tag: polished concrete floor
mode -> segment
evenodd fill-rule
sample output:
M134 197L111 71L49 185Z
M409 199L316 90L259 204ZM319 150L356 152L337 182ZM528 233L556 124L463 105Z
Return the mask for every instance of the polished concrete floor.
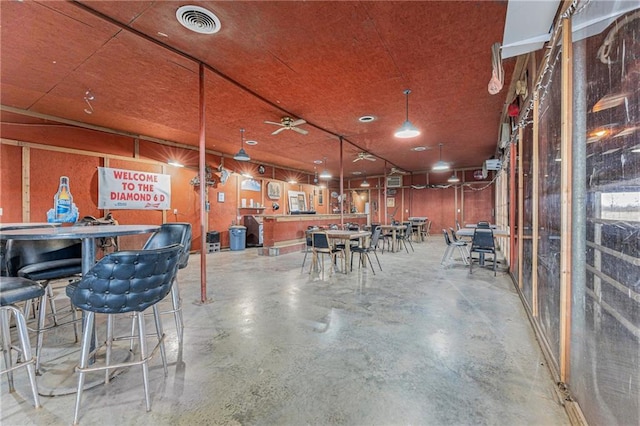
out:
M132 367L118 375L111 382L85 391L79 423L99 425L236 425L562 425L570 423L554 391L554 385L519 298L506 274L475 268L472 276L458 261L445 268L439 266L445 243L434 235L428 242L415 244L415 252L381 253L382 270L360 269L348 275L301 272L302 252L275 257L258 256L256 248L207 254L208 303L199 303L200 254L192 255L188 267L179 273L186 325L183 348L178 347L172 315L164 316L169 365L169 376L164 378L159 356L153 359L150 377L152 412L145 411L140 367ZM17 392L9 394L3 376L0 421L1 425L26 425L71 424L75 395L41 397L42 407L34 410L24 370L15 372ZM78 355L70 327L62 327L47 335L42 368L54 368L62 346ZM129 327L130 319L118 323L123 330Z

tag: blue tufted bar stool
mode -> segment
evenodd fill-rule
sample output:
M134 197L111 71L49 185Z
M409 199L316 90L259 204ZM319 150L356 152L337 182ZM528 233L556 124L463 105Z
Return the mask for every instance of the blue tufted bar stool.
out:
M167 369L162 326L157 303L169 294L176 274L180 255L183 249L181 245L176 244L156 249L114 252L105 256L97 263L78 281L67 285L67 292L72 304L83 311L84 324L79 365L75 368L78 375L78 385L74 416L74 424L78 424L79 412L86 372L105 370L105 382L109 382L109 370L136 365L142 365L143 381L147 412L151 409L148 378L148 363L159 347L166 377ZM147 351L144 314L137 314L138 331L137 335L140 351L140 360L110 365L111 345L113 341L113 318L115 314L143 313L150 306L153 310L158 341L151 353ZM96 314L107 314L106 358L104 363L95 363L89 366L89 359L102 347L90 350Z
M192 238L192 229L190 223L177 223L165 223L154 233L148 239L143 248L144 250L155 249L179 243L182 247L179 257L178 264L178 270L187 267ZM161 312L164 313L173 313L178 337L178 343L182 343L184 324L182 313L182 304L179 291L177 277L171 288L172 310Z
M35 357L32 357L29 337L24 314L15 303L28 302L32 299L44 300L45 289L41 284L22 277L0 277L0 329L2 337L5 368L0 373L8 375L9 391L14 392L13 370L23 367L27 369L34 399L35 408L40 406L36 380ZM11 313L14 314L17 332L21 347L17 349L22 354L23 362L13 366L11 352L12 348L9 322Z

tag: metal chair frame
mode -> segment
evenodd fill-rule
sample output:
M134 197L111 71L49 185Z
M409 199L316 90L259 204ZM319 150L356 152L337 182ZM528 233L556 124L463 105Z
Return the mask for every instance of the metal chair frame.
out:
M9 392L15 392L13 371L23 367L27 370L36 409L41 406L39 398L36 377L36 370L37 356L32 355L31 346L25 316L22 310L14 303L24 302L28 304L34 297L40 299L41 313L44 314L45 292L41 284L34 281L19 277L0 277L0 298L2 302L0 306L0 330L2 337L2 347L5 363L5 367L0 374L7 374L8 378ZM20 348L14 347L11 341L10 314L14 314L15 322ZM13 366L11 351L16 349L23 360ZM5 300L5 291L8 293L14 291L17 286L19 294L11 297L11 303Z
M377 255L377 247L378 243L381 233L381 226L376 226L373 230L369 243L368 247L355 247L351 248L351 263L350 267L353 271L353 258L355 253L359 253L359 264L362 265L362 256L364 255L368 261L374 275L375 275L375 271L369 255L369 253L373 252L375 256L381 271L382 269L379 259Z
M78 375L78 383L73 424L78 424L81 403L86 372L105 370L105 383L109 382L110 372L116 369L138 365L142 365L142 372L146 410L151 411L151 403L149 391L149 369L148 364L159 348L161 355L165 378L168 374L163 330L158 304L170 291L176 276L182 245L177 244L157 249L115 252L103 257L80 281L67 285L67 292L73 304L82 309L84 316L84 324L79 365L75 368ZM138 361L134 361L111 364L112 341L117 340L138 338L140 352ZM113 319L115 314L127 314L132 312L139 313L135 317L138 325L137 336L113 337ZM96 314L107 314L107 337L104 345L91 350ZM153 311L158 342L152 350L148 351L144 311L150 307ZM104 347L106 350L105 365L90 364L90 359ZM126 301L124 306L119 305L122 299ZM123 293L128 296L123 299Z
M490 227L484 228L479 226L480 222L477 229L475 229L471 245L470 254L479 253L480 257L480 261L484 260L485 254L493 254L493 268L494 276L496 276L497 255L496 253L495 242L492 229ZM469 263L470 267L469 271L471 275L473 271L473 260L471 257Z

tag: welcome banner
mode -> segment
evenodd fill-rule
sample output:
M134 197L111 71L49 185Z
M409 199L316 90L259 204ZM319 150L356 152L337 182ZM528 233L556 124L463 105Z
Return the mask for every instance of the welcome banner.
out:
M149 210L165 210L170 209L171 193L170 175L101 167L98 167L98 208L103 209L126 209Z

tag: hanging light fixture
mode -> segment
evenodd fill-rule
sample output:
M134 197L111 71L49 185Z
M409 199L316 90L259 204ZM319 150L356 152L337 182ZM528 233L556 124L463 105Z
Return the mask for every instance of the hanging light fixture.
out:
M370 185L366 179L366 177L362 182L360 186L363 187L370 187Z
M432 167L432 171L445 171L450 169L450 168L449 164L443 161L442 160L442 148L443 144L441 142L439 145L440 150L440 154L439 161Z
M320 173L319 178L322 179L331 179L332 176L326 167L326 156L324 159L325 166L324 170Z
M460 182L460 180L454 172L450 178L448 180L449 183L456 183Z
M408 110L409 112L408 101L408 96L411 92L411 89L407 89L403 92L406 96L406 120L402 125L395 133L395 137L402 138L412 138L420 135L420 131L409 121Z
M249 155L246 153L243 147L244 145L244 133L245 129L241 128L240 130L241 134L241 147L239 151L233 158L238 161L249 161L250 159Z

